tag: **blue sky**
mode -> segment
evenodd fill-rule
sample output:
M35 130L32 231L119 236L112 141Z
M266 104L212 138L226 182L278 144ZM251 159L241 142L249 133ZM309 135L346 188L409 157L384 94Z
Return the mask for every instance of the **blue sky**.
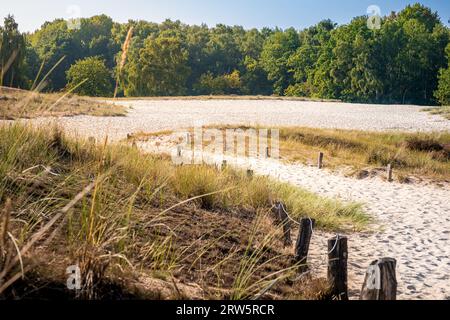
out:
M247 28L268 26L273 27L278 26L284 28L293 26L298 29L310 26L325 18L329 18L340 24L348 22L353 17L365 14L369 5L375 5L380 7L382 15L401 10L408 4L419 2L430 7L439 13L442 21L449 25L450 13L450 0L444 0L343 0L182 0L59 0L39 0L35 1L23 0L14 0L0 6L0 16L4 17L11 12L16 18L22 31L35 31L43 22L57 18L67 18L71 17L67 10L75 4L80 10L81 16L86 17L102 13L109 15L116 21L123 22L129 19L143 19L156 22L160 22L168 18L177 19L190 24L206 23L211 26L220 23L232 25L242 25Z

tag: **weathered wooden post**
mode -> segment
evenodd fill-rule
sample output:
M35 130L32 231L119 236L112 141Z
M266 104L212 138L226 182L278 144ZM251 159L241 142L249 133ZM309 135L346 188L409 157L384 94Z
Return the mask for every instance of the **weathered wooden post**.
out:
M309 250L310 242L313 233L313 229L315 226L315 220L308 218L304 218L300 220L300 228L298 238L296 243L295 256L296 261L300 264L299 270L301 273L308 271L307 260Z
M276 202L274 209L275 211L276 216L283 228L283 242L285 247L287 247L292 246L291 231L291 226L289 218L285 208L285 204L282 202Z
M391 258L383 258L372 262L367 271L361 293L360 298L362 300L396 300L397 294L397 290L396 267L397 263L395 259Z
M387 169L387 178L388 182L392 182L393 180L393 169L392 164L388 164Z
M222 170L225 170L227 167L227 160L223 160L222 165Z
M339 300L348 300L347 269L348 250L347 245L347 237L339 236L333 238L328 241L328 280L330 287L332 296Z
M324 154L323 152L320 152L318 158L318 168L321 169L323 168L323 164Z
M266 157L267 159L270 158L270 148L268 147L266 147Z
M247 177L250 179L252 179L254 174L253 170L249 169L247 171Z

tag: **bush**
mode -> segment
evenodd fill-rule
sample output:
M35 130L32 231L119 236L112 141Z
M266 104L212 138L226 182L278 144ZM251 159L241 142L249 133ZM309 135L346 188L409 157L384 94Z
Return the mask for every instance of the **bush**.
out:
M195 86L196 91L200 94L211 94L215 95L226 94L239 94L241 91L241 87L242 85L239 71L235 70L231 74L227 74L215 77L212 73L209 72L201 76L200 80Z
M74 64L73 64L67 72L67 79L68 83L67 86L69 90L73 90L73 92L81 95L98 97L105 96L112 96L113 82L112 75L105 65L104 61L97 57L89 57L83 60L79 60Z

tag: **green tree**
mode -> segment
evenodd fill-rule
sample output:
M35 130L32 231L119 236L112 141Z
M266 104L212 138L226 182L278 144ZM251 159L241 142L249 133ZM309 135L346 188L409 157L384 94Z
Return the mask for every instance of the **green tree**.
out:
M438 87L434 94L436 98L441 105L449 106L450 104L450 44L446 47L446 51L448 60L448 64L447 68L442 68L439 73L438 80L439 78Z
M273 82L273 89L276 94L283 95L288 86L292 83L293 77L288 67L288 61L290 57L298 48L300 44L299 35L295 29L291 28L284 31L277 31L268 38L263 47L261 55L261 64L268 75L268 79Z
M0 77L0 85L15 87L19 87L24 85L25 81L23 74L23 65L26 48L26 43L24 35L21 34L18 29L18 25L15 21L13 16L9 15L4 20L4 25L0 27L0 66L1 70Z
M98 57L89 57L82 60L78 60L67 72L67 78L68 82L67 86L69 90L74 90L74 92L81 95L98 97L111 96L112 94L112 81L113 81L111 73L105 65L105 61Z
M132 92L132 94L138 93L139 95L162 96L184 95L187 90L185 85L190 73L190 69L188 65L188 52L184 47L180 38L169 34L162 33L156 38L150 37L145 40L144 44L144 48L140 50L139 59L141 70L134 70L139 73L139 78L142 83L143 92Z
M52 22L47 22L35 33L31 37L31 41L41 61L45 61L45 68L43 74L49 73L48 82L47 90L60 90L66 86L66 72L75 61L83 58L82 49L82 44L76 41L74 37L76 30L69 30L66 21L61 18Z

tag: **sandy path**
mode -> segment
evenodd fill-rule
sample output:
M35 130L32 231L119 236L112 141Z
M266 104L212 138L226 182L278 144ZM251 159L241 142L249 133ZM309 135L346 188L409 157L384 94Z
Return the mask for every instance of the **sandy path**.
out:
M302 165L292 165L269 159L251 159L207 155L208 163L221 164L224 159L231 165L242 168L251 168L259 175L269 176L310 190L323 196L364 203L366 211L374 218L373 232L349 234L349 284L352 298L357 298L363 282L366 269L373 260L384 257L391 257L397 259L398 267L397 273L399 285L399 299L450 299L450 189L447 184L444 188L434 186L412 185L386 182L378 178L359 180L342 176L328 171ZM312 239L310 261L314 271L326 277L327 239L336 236L322 232L317 232ZM158 147L154 141L147 143L140 143L139 147L148 152L156 152L175 153L176 139L171 140L157 139Z
M440 116L421 111L424 107L403 105L380 105L316 102L265 100L157 100L125 100L117 103L132 107L127 117L116 117L118 118L80 116L56 119L58 123L69 129L87 136L97 136L101 134L108 134L110 140L116 140L123 139L127 134L140 131L151 132L192 126L199 121L205 124L260 124L268 127L287 126L302 126L318 128L336 128L380 131L391 130L416 131L441 131L450 129L450 121ZM37 119L38 123L49 119Z

